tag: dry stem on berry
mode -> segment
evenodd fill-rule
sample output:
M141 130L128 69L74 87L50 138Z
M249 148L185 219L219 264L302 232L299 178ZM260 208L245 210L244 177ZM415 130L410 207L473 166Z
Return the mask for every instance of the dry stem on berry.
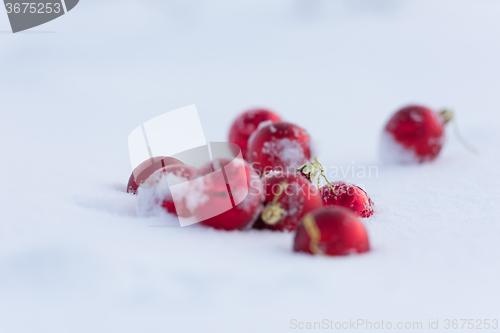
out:
M454 120L453 122L453 126L455 135L457 138L465 148L474 154L478 155L479 153L478 149L477 149L468 143L461 135L458 129L458 126L456 121L454 112L450 110L445 109L439 112L439 113L444 123L444 124L448 124L450 121Z
M324 173L324 169L323 167L318 161L316 157L314 157L314 162L307 162L301 166L297 169L300 172L308 179L309 179L312 183L317 176L317 187L319 190L320 186L320 176L324 178L327 183L331 188L333 192L334 193L335 193L335 189L334 188L328 180Z
M278 202L283 193L284 189L289 184L286 182L282 182L279 184L279 188L273 199L273 201L266 206L262 212L261 217L264 222L268 224L273 225L277 223L282 220L283 216L284 216L285 210Z
M310 245L309 243L310 250L313 254L322 255L324 254L318 247L319 242L321 238L321 233L319 228L316 223L313 216L309 214L304 217L303 224L306 230L306 231L310 238Z

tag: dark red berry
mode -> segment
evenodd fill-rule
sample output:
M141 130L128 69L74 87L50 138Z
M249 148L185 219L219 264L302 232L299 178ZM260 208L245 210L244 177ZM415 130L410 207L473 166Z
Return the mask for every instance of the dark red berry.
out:
M382 158L387 161L392 162L409 163L416 162L420 163L433 160L439 155L445 141L445 123L451 119L451 114L448 110L441 113L437 113L428 108L421 106L409 106L400 110L393 115L385 127L382 140L381 151Z
M282 120L277 114L271 111L264 109L253 109L244 112L237 117L234 121L230 129L229 136L229 141L236 144L240 147L243 159L247 159L247 152L248 140L250 136L258 127L262 122L274 122Z
M218 229L232 230L244 228L252 224L258 216L262 209L263 195L261 179L247 163L240 159L236 159L231 161L221 159L214 161L214 171L212 171L212 164L209 163L199 169L192 179L192 190L187 198L188 206L192 211L197 219L203 224Z
M154 160L149 159L145 161L135 168L130 177L127 187L127 192L130 193L136 194L138 189L139 185L145 182L147 178L157 170L163 167L170 165L179 164L183 164L182 162L174 158L170 157L159 156L152 159Z
M292 172L272 171L263 178L263 182L265 198L265 206L260 218L255 224L253 228L260 229L266 229L283 231L286 230L295 230L301 218L308 213L323 206L321 198L316 188L304 177Z

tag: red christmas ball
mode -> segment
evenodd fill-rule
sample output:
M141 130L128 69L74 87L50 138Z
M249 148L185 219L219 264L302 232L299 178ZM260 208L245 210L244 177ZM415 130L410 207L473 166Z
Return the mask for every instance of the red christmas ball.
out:
M433 160L439 155L445 141L445 124L452 118L452 113L448 111L437 113L423 106L408 106L398 111L391 117L384 130L381 145L381 155L383 159L389 162L408 163L420 163Z
M199 169L197 173L192 177L192 189L187 200L188 206L196 217L204 225L219 229L229 230L242 229L252 224L258 216L262 209L263 196L262 183L259 176L255 172L247 163L240 159L229 161L224 159L214 160L214 172L212 172L212 164L208 163ZM208 215L213 217L206 218Z
M255 224L253 228L260 229L266 229L283 231L286 230L295 230L301 218L308 213L323 206L319 193L309 180L302 176L296 173L279 171L272 171L263 178L263 182L265 198L265 206L260 217Z
M240 148L244 159L247 159L248 141L251 134L256 131L259 125L264 122L274 122L281 121L281 118L274 112L264 109L253 109L244 112L235 119L230 129L229 136L229 142L237 144Z
M320 188L320 193L325 207L330 206L341 206L349 209L357 215L361 217L366 218L373 215L374 205L366 192L356 185L342 181L338 181L327 184Z
M168 185L172 185L187 181L196 173L196 169L186 165L180 164L175 164L164 167L157 170L138 188L138 195L136 205L136 211L139 216L151 216L162 215L163 212L166 212L183 217L191 217L191 212L187 209L185 200L175 205Z
M348 209L341 207L325 207L306 215L297 229L294 241L294 251L320 255L328 255L332 256L345 255L356 253L363 253L370 250L369 240L368 235L364 226L358 217Z
M127 187L127 192L130 193L137 194L137 190L140 184L144 183L148 178L152 174L157 170L163 167L170 165L179 164L183 164L182 162L174 158L170 157L159 156L152 159L154 160L149 159L143 162L138 166L134 170L131 175Z
M284 121L267 124L261 127L250 136L248 147L248 155L249 161L254 169L260 174L264 174L272 170L292 171L309 160L311 157L311 147L310 136L305 130L298 126Z

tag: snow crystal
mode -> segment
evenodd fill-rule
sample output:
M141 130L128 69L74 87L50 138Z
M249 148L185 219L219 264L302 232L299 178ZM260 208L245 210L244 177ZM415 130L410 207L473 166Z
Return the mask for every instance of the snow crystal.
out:
M204 175L204 177L200 177L190 181L188 186L185 187L186 192L185 194L186 206L190 211L194 211L198 206L203 204L207 202L210 198L206 191L207 187L205 181L205 177L209 177Z
M267 173L265 174L263 178L268 178L270 177L279 175L281 172L281 170L273 170L275 169L271 170Z
M155 216L162 216L169 214L162 205L163 201L172 200L172 194L170 190L169 185L171 186L182 183L187 181L188 179L179 175L183 170L177 170L175 175L173 172L164 172L160 169L152 174L138 189L136 204L136 211L137 215L142 217Z
M423 116L420 114L421 113L415 110L412 110L410 113L410 117L416 122L422 122L423 120Z
M278 157L284 165L289 166L299 166L307 161L302 145L296 141L286 138L264 143L262 149L262 153L269 155Z
M292 194L288 196L288 208L284 215L289 216L294 220L298 220L298 216L302 213L303 207L304 197L300 194L303 190L299 184L295 182L288 184L286 192Z
M136 212L139 217L160 216L168 213L161 205L163 200L172 198L164 173L159 173L155 172L138 188L136 204Z

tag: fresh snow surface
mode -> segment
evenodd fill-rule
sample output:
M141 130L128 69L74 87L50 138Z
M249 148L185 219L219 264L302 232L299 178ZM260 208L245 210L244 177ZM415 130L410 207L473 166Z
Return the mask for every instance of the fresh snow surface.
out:
M215 332L294 332L292 322L367 320L373 322L422 322L426 332L429 320L439 322L439 332L472 330L444 330L446 319L499 319L500 241L500 97L500 2L488 0L251 0L234 1L86 0L62 17L24 33L11 34L6 13L0 10L0 171L2 175L0 235L0 333ZM179 229L174 218L139 218L135 211L135 197L124 192L131 172L127 144L128 134L138 125L165 112L195 103L208 141L224 141L233 118L245 109L260 106L274 109L287 120L305 127L315 140L320 160L333 180L344 179L364 188L377 206L374 216L365 220L373 250L365 255L334 258L315 257L291 252L293 234L250 230L226 232L195 225ZM437 110L448 107L455 111L462 135L482 151L478 157L465 150L448 128L448 139L440 157L433 163L405 166L378 163L378 147L383 125L398 107L421 102Z
M418 163L418 157L414 150L406 148L400 143L396 141L392 133L383 130L380 136L379 157L381 162L387 164L413 164Z

